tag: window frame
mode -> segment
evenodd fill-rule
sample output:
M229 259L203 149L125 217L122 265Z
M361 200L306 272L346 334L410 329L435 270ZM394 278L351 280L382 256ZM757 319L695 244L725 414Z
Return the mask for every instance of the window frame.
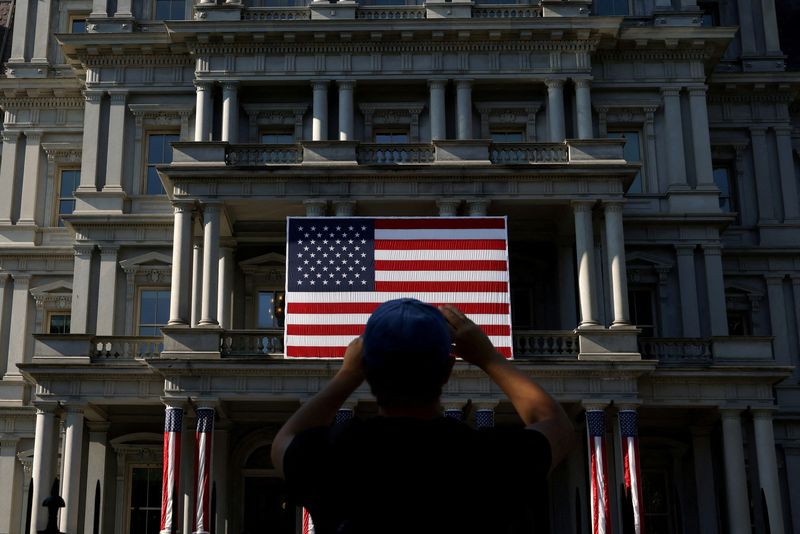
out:
M372 137L372 142L378 144L407 144L412 142L411 137L410 128L405 128L401 126L393 127L385 127L381 126L377 128L373 128ZM377 138L380 135L389 135L387 136L403 135L406 137L406 141L378 141Z
M86 33L86 25L88 22L89 13L70 13L67 22L66 33L75 34ZM73 23L77 21L83 21L84 25L84 32L73 32Z
M657 289L646 285L628 287L628 302L630 321L635 326L642 329L641 337L650 338L660 338L659 318L657 302L658 297L658 293ZM640 325L637 319L637 313L634 308L635 300L632 296L637 292L647 292L650 297L650 313L652 320L651 324ZM644 334L644 330L648 328L652 329L652 334L648 336Z
M285 288L273 288L264 286L266 287L258 287L255 291L255 308L254 312L255 322L254 328L260 330L274 330L272 329L282 330L285 325L285 307L286 303L285 296ZM284 325L268 327L262 327L259 325L260 313L260 296L262 293L267 294L272 294L274 295L279 293L283 294L284 302L284 320L283 318Z
M64 316L69 317L69 323L67 326L66 332L55 332L55 334L69 334L71 327L71 309L69 310L47 310L46 313L45 323L47 327L46 333L53 334L51 321L53 317L58 316Z
M81 170L79 166L69 165L64 165L56 167L55 178L53 215L52 224L50 225L60 228L64 228L65 226L61 218L62 215L70 215L74 212L76 199L74 194L80 184L80 176ZM73 171L77 172L77 180L76 187L71 197L66 197L66 199L73 201L73 209L71 212L62 214L60 210L60 204L63 199L61 195L61 187L64 172L69 172Z
M165 136L168 135L175 135L177 138L176 142L181 142L181 133L180 129L161 128L159 129L145 129L143 137L143 154L141 183L142 187L141 194L150 197L166 196L166 192L161 184L161 193L152 193L148 192L148 171L151 166L166 164L168 162L160 162L151 165L149 160L150 148L150 137L157 135Z
M135 321L134 336L151 337L158 337L158 334L152 336L140 334L140 330L142 326L141 321L142 291L162 291L168 294L172 291L169 286L152 286L144 285L137 287L137 294L135 312ZM150 324L144 326L150 327L155 326L162 327L168 324L169 317L167 317L167 321L162 325Z
M137 468L154 469L163 473L163 465L161 464L144 462L136 462L127 465L127 480L125 488L126 497L125 500L125 532L131 532L132 506L133 486L133 469ZM153 510L160 510L160 506Z
M158 2L160 0L153 0L150 2L151 14L151 20L156 21L184 20L188 20L187 15L187 6L191 6L193 2L188 2L185 0L167 0L171 3L183 2L183 9L182 18L178 19L171 18L165 19L157 18ZM172 11L172 8L169 10Z
M720 204L726 199L729 205L729 209L725 210L721 204L719 209L724 213L736 215L736 225L740 224L740 217L739 198L737 186L737 172L735 160L721 159L716 159L712 161L712 177L715 185L720 191ZM716 179L716 171L723 168L727 170L728 188L728 196L723 196L722 188L720 188Z
M261 144L290 145L296 144L295 134L292 128L289 127L285 128L263 128L258 131L258 143ZM287 136L291 141L278 143L264 142L263 137L267 135Z

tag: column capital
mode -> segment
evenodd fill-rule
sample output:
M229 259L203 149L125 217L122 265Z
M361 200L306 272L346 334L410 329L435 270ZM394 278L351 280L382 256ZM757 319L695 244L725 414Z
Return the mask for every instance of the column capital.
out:
M73 402L63 403L63 409L66 414L84 414L87 406L87 402Z
M104 93L105 92L101 90L85 89L83 93L84 98L87 103L99 104L100 103Z
M348 90L346 89L350 89L352 90L356 85L356 81L354 80L337 80L336 83L340 90L343 89Z
M782 136L791 136L794 130L791 125L778 125L773 127L773 129L777 135Z
M726 419L728 420L735 419L740 420L743 410L742 408L728 407L719 408L719 412L722 419Z
M693 256L696 248L696 244L675 244L674 247L678 256Z
M751 408L751 413L754 419L765 420L771 420L774 416L778 409L771 407L760 407L758 408Z
M565 83L565 79L557 78L550 79L546 79L544 82L548 89L562 89Z
M443 409L446 411L455 410L462 411L465 405L465 401L451 399L449 400L442 400L441 404Z
M106 256L116 255L120 249L120 245L103 244L99 246L100 250L101 257Z
M203 238L201 237L195 237L194 236L192 245L193 249L200 250L204 249L203 248Z
M640 400L625 400L621 401L615 401L615 405L619 413L620 412L637 412L642 403Z
M499 404L499 400L489 399L484 400L479 400L473 401L472 407L475 411L486 410L490 410L494 411Z
M233 80L226 80L221 83L221 84L224 91L233 91L238 90L239 85L241 84L237 81Z
M2 139L3 143L16 143L19 139L22 132L18 130L4 130L2 133Z
M128 90L113 89L115 90L109 90L108 92L111 104L119 105L121 104L125 104L128 94Z
M785 274L781 273L769 273L764 275L767 285L772 286L778 286L782 285L785 278Z
M104 433L108 431L111 427L111 423L107 421L87 421L86 426L89 432L100 432Z
M439 216L456 216L460 205L462 201L459 199L440 199L436 201L436 205L439 210Z
M455 81L457 89L464 88L471 88L472 84L475 81L472 79L458 79Z
M188 404L188 398L184 397L161 397L161 401L165 406L165 408L180 409L184 410Z
M756 126L750 126L749 128L751 136L751 137L756 136L761 137L766 135L766 133L767 127L765 126L758 125Z
M193 83L195 87L198 92L211 90L214 82L203 80L198 80L194 79Z
M702 248L705 255L721 255L722 248L722 244L701 244L701 248Z
M580 402L585 411L604 411L609 405L611 401L603 400L597 400L591 399L589 400L583 400Z
M444 89L449 81L446 79L432 79L427 81L428 85L431 89Z
M57 401L43 400L39 400L32 403L36 410L36 414L47 414L54 415L59 410L61 406Z
M222 206L222 201L214 200L206 200L200 202L200 206L204 213L217 213L221 210Z
M312 90L316 91L327 90L327 89L329 85L329 81L325 80L316 80L311 82L312 88Z
M220 401L218 398L208 397L197 397L192 399L195 411L203 409L208 409L215 410L220 406Z
M678 87L665 87L661 89L661 92L663 97L678 97L680 93L680 88Z
M491 202L489 199L471 199L466 201L467 205L468 215L471 216L486 216Z
M173 200L172 203L174 213L181 213L190 212L195 209L195 205L194 201L186 200Z
M587 89L591 87L592 78L581 78L579 79L574 79L574 84L576 88L585 89Z
M41 130L25 130L25 136L27 141L31 143L40 144L43 133Z
M706 84L701 86L697 86L687 87L687 91L690 96L695 96L699 97L700 96L705 97L707 92L707 88Z
M340 217L346 217L354 215L357 202L353 200L332 200L335 216Z
M605 212L621 213L623 210L625 202L624 200L605 200L601 203Z
M302 202L306 210L306 216L313 217L324 217L327 207L327 200L319 199L307 199Z
M593 208L596 202L595 200L574 200L570 202L573 208L574 212L590 212Z
M94 251L95 247L93 244L77 244L72 247L75 257L90 257Z

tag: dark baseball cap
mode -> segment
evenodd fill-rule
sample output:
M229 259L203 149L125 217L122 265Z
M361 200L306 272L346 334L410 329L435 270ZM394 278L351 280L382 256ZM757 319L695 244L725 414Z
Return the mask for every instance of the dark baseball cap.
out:
M376 309L368 320L363 337L363 360L367 367L379 366L387 359L401 358L417 361L427 360L427 363L446 363L451 357L451 338L447 322L441 312L433 306L412 298L402 298L385 302Z

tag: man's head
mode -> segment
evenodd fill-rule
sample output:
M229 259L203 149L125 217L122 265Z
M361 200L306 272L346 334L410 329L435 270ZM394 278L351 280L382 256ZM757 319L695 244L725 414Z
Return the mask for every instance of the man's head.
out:
M368 321L363 338L363 364L367 380L380 406L402 406L425 405L438 400L442 386L447 380L454 361L450 354L451 340L447 322L439 310L416 299L405 298L388 301L377 308Z

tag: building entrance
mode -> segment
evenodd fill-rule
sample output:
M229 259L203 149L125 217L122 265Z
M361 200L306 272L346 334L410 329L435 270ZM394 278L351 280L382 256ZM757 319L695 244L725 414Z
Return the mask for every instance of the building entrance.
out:
M245 475L244 480L244 503L243 534L296 534L296 511L294 506L287 504L284 482L279 478L272 476L253 476Z

